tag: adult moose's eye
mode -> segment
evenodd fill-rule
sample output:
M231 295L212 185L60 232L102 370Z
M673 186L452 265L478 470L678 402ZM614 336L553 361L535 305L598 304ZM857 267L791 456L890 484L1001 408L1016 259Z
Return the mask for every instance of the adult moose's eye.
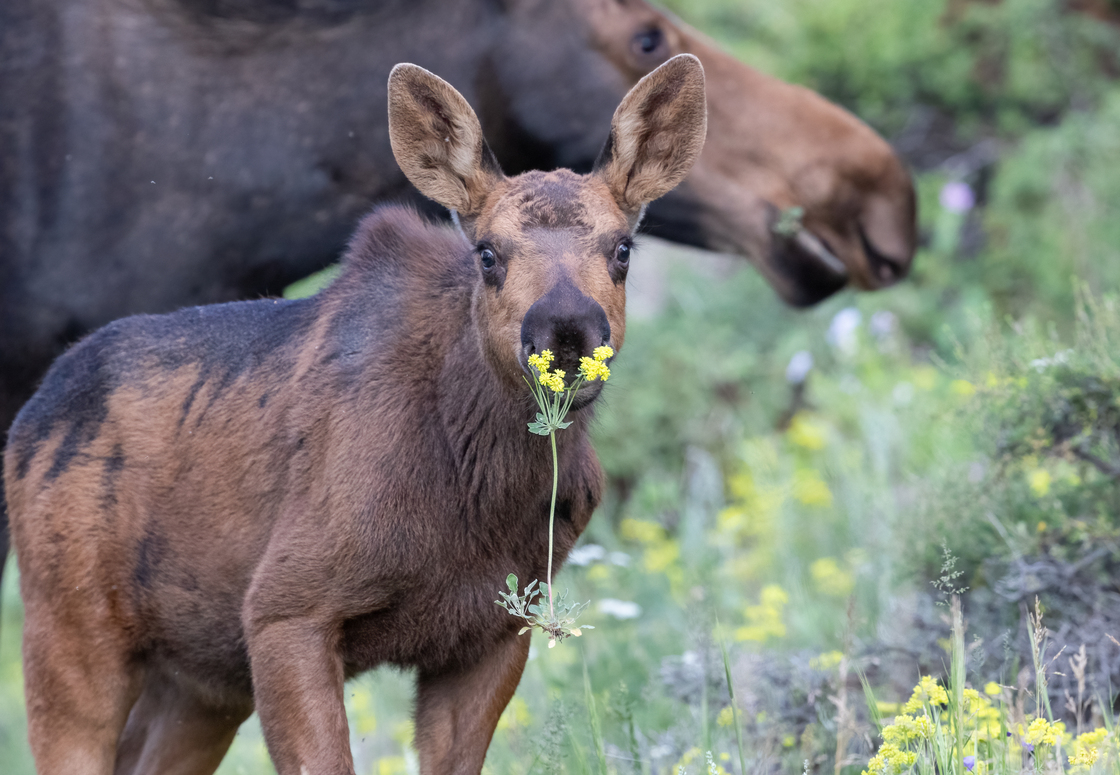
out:
M481 247L479 250L479 256L481 264L484 269L489 269L493 268L496 262L496 256L492 249L485 247Z
M634 38L631 44L632 51L637 55L645 58L650 57L656 53L660 53L664 47L665 43L664 33L658 28L655 27L638 33Z

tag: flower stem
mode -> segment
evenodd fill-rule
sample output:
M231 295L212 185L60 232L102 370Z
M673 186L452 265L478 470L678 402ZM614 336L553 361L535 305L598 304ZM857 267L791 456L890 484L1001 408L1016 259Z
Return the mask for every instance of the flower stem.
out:
M549 537L548 557L547 580L549 592L550 616L554 618L553 603L553 592L551 580L551 574L553 558L553 531L558 479L558 466L557 449L554 430L549 433L551 444L553 464L553 481L551 502L550 506Z

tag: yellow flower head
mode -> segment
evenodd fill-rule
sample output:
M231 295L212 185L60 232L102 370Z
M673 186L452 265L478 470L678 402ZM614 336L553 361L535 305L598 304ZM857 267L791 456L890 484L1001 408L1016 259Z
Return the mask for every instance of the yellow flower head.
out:
M528 363L537 373L537 379L539 383L557 393L563 392L566 388L564 381L566 374L563 370L558 369L549 373L549 368L554 358L553 353L549 350L545 350L538 354L533 354L528 357Z
M541 374L547 373L554 358L552 351L546 349L539 354L533 354L529 356L528 363L536 369Z
M905 771L914 765L917 759L916 752L900 750L896 745L889 743L884 743L880 748L878 753L868 762L868 771L877 775L890 775Z
M1048 745L1054 745L1058 743L1065 731L1065 726L1063 722L1050 723L1047 719L1039 717L1033 720L1024 733L1020 725L1020 732L1026 742L1035 745L1041 744Z
M610 377L610 371L608 367L599 360L587 357L581 357L580 362L580 371L588 381L594 381L600 379L605 382Z
M558 369L548 375L542 374L540 379L542 384L549 388L556 393L562 393L565 389L565 372Z
M921 678L911 697L901 708L902 712L906 714L913 714L922 708L927 701L930 705L948 705L948 696L944 688L934 678L927 676Z
M609 346L601 346L594 349L593 353L594 359L599 362L603 362L609 358L613 357L614 353L613 349Z
M1076 768L1088 768L1095 764L1099 756L1099 749L1095 747L1089 747L1081 750L1076 754L1069 758L1069 763Z

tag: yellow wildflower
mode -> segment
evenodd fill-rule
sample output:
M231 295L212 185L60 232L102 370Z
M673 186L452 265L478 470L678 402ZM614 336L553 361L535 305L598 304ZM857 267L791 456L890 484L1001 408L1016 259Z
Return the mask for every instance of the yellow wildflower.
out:
M626 540L647 544L656 542L665 538L665 529L659 524L651 521L625 518L620 525L620 535Z
M1044 497L1049 491L1051 486L1052 480L1051 474L1045 469L1035 469L1029 475L1029 485L1032 492L1038 497Z
M514 697L503 712L498 721L497 730L502 731L517 728L527 728L532 722L532 716L526 702L519 697Z
M924 715L916 717L914 723L917 734L926 739L932 739L935 730L932 722L928 716Z
M878 753L869 761L867 772L877 775L892 775L903 772L913 766L917 760L917 756L915 752L901 750L897 746L890 743L884 743L880 748Z
M1034 745L1054 745L1058 743L1065 731L1065 725L1061 722L1052 723L1041 717L1033 720L1024 734L1020 725L1020 733L1027 743Z
M559 369L547 375L547 381L543 373L541 377L541 383L556 393L562 393L565 389L565 384L564 382L565 372Z
M760 595L760 605L746 605L745 612L747 624L736 629L735 638L740 641L751 641L764 642L771 637L780 638L786 636L786 628L782 619L784 607L788 602L788 594L778 585L771 584L764 587Z
M948 705L948 696L944 688L940 686L936 680L929 676L924 676L915 687L912 696L901 708L902 712L906 714L913 714L922 708L927 702L931 705Z
M528 363L542 373L547 372L554 358L553 353L547 349L538 354L533 354L529 356Z
M1077 754L1069 758L1070 765L1077 767L1091 767L1097 760L1099 756L1099 750L1095 747L1082 748Z
M812 669L825 671L830 670L838 666L843 658L843 653L839 651L835 650L823 653L816 657L810 658L809 664Z
M392 757L385 757L378 760L376 771L377 775L396 775L399 773L408 773L408 768L405 759L401 756L394 756Z
M648 546L643 556L643 566L646 571L652 573L660 573L665 571L679 559L680 549L676 541L667 540Z
M898 714L901 703L878 700L876 702L876 709L880 717L888 717Z
M799 469L794 472L793 495L800 503L810 506L828 507L832 504L833 496L828 486L815 471L810 469Z
M1098 728L1079 736L1073 741L1072 746L1073 755L1069 759L1070 765L1080 770L1092 767L1100 757L1100 745L1108 743L1109 731L1105 728Z
M600 361L587 357L581 357L580 362L580 370L588 381L593 381L600 379L605 382L609 379L610 371L608 367Z
M895 717L894 723L884 726L881 733L884 742L897 746L904 746L912 739L912 731L910 727L914 719L910 716L901 714ZM909 726L906 722L910 722Z
M976 391L976 387L964 379L957 379L952 382L949 389L955 394L962 397L971 397Z
M1074 745L1075 747L1090 746L1098 746L1107 740L1109 733L1106 728L1101 727L1089 732L1087 732L1077 737Z
M787 434L790 442L805 449L813 451L823 449L827 443L827 429L823 424L813 421L806 413L799 412L791 420Z
M717 717L717 725L721 727L731 727L734 723L734 714L731 706L725 706L720 712Z
M1002 688L997 682L990 682L985 685L984 690L985 694L992 696L998 696L1002 693Z
M611 357L613 357L614 353L613 349L609 346L604 346L596 347L593 352L594 359L599 362L602 362Z
M545 350L538 354L533 354L528 357L528 364L536 370L538 383L557 393L563 392L566 387L564 382L565 372L559 369L550 373L549 368L554 358L553 353L549 350Z
M855 580L853 576L848 570L841 567L838 561L832 557L825 557L815 560L810 567L810 573L816 590L823 595L840 598L846 598L853 591Z

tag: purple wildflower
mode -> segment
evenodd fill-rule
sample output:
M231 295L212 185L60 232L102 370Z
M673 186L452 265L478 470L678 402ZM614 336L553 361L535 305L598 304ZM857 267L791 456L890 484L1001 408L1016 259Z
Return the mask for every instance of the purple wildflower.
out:
M962 181L950 181L943 186L940 192L939 201L943 208L954 213L964 213L972 209L975 205L975 196L970 186Z
M974 768L976 761L976 756L970 755L963 757L963 763L966 769L971 772Z

